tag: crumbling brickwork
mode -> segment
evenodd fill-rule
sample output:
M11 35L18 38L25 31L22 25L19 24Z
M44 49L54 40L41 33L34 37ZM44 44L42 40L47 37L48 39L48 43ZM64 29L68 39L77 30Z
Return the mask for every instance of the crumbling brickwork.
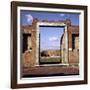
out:
M34 67L32 66L37 65L36 58L36 26L37 20L34 20L31 26L25 26L21 27L22 33L23 34L27 35L26 42L23 41L25 41L23 38L22 43L23 42L22 48L24 44L25 47L26 45L26 50L24 50L23 54L22 52L22 56L23 66L26 67ZM31 36L31 40L29 36L29 34ZM30 48L29 44L30 45L32 46ZM24 39L26 37L23 36ZM24 49L23 47L22 49ZM32 44L30 44L30 43L31 43Z
M22 49L22 55L21 53L22 57L23 67L32 67L36 65L39 65L39 62L36 61L37 57L36 56L37 52L36 50L40 48L37 48L37 41L36 43L37 37L36 38L37 30L37 22L49 22L49 21L39 21L36 19L34 19L32 23L32 25L26 26L21 26L22 38L22 45L23 43L22 47L23 51ZM67 19L68 20L62 21L50 21L51 24L51 22L56 22L60 23L60 22L65 24L66 26L67 24L68 41L67 43L68 47L68 59L67 57L68 62L66 63L79 63L79 26L77 26L71 25L71 21ZM62 36L62 38L60 42L61 49L60 52L61 52L60 54L62 58L62 63L64 63L65 57L65 53L66 53L64 49L65 49L65 32ZM73 46L74 44L74 48ZM39 59L39 56L38 57Z
M68 59L68 63L71 64L78 64L79 62L79 26L69 25L68 26L68 56L69 54ZM61 53L62 59L63 61L65 57L64 53L65 55L65 35L62 36L61 45L61 51L62 49ZM62 56L62 54L63 54L63 55Z

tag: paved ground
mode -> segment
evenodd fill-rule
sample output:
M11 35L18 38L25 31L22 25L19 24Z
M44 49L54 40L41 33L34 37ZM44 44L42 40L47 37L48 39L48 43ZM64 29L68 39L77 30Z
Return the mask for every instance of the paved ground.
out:
M38 66L36 67L28 68L24 68L23 73L23 77L36 77L49 76L59 76L72 75L79 75L79 68L78 67L66 66Z

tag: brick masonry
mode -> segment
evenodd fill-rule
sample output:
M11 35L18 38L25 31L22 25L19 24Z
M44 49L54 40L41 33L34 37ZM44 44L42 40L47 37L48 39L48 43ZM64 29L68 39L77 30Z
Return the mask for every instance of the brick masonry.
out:
M23 44L22 47L23 49L23 46L27 47L25 48L27 49L23 50L22 55L23 67L34 67L35 65L39 65L39 62L35 61L37 60L37 55L36 57L37 51L37 41L36 43L37 37L36 38L37 30L37 23L40 22L48 22L49 24L49 21L39 21L36 19L34 19L32 25L30 26L21 26L21 28L22 36L24 33L27 37L26 39L28 40L25 40L28 42L24 43L25 42L24 38L23 41L24 46ZM71 25L71 21L68 19L64 21L50 21L50 23L53 22L59 23L63 23L67 25L68 42L67 45L68 43L68 63L72 64L75 63L73 64L79 63L79 39L78 41L79 37L79 26L77 26ZM62 53L59 55L63 56L62 59L63 57L62 61L63 59L62 63L66 63L64 61L65 57L65 53L66 53L64 49L65 47L65 38L64 40L65 35L63 35L62 38L61 42L60 40L61 48L62 51L59 51ZM73 39L75 45L74 45L75 47L73 48ZM74 40L73 38L73 34L75 36ZM23 38L25 37L21 37ZM31 36L31 40L30 38ZM30 43L31 41L31 45ZM38 57L39 59L39 56Z

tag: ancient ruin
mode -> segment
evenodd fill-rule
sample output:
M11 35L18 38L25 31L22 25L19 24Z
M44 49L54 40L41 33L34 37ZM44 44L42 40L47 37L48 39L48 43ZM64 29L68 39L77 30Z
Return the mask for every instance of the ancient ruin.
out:
M79 26L72 25L71 21L68 19L67 19L63 21L51 21L43 20L45 21L40 21L36 19L34 19L32 23L32 25L26 26L21 26L22 38L22 54L23 66L26 67L32 67L40 65L39 60L39 53L40 55L39 46L39 33L40 35L39 31L39 27L42 26L51 26L64 27L64 34L63 34L61 39L60 42L61 46L60 44L60 55L62 59L63 60L59 63L62 64L67 64L65 65L72 64L79 64Z

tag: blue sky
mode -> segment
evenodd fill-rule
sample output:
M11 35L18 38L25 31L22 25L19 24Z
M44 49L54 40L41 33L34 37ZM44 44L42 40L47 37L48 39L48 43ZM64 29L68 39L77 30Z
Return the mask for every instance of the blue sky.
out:
M72 23L72 25L79 25L79 14L71 13L67 13L63 12L65 13L62 13L58 12L60 13L49 12L45 12L35 11L21 10L20 15L21 15L20 18L22 27L24 24L24 26L27 25L32 25L32 22L34 18L36 18L41 21L42 20L54 21L63 20L70 19ZM55 28L51 27L40 27L40 39L41 37L40 42L40 48L41 50L52 49L60 49L60 39L64 31L64 28L58 27L53 27Z
M21 10L21 25L31 25L34 18L37 18L39 20L49 20L50 21L55 20L56 21L61 20L70 19L73 25L79 25L79 14L75 14L71 13L73 14L69 13L55 13L45 12L41 12L37 11L39 12L33 11L29 11Z
M55 50L60 49L60 41L61 37L64 32L64 27L40 27L40 50L43 51L41 50L54 49Z

